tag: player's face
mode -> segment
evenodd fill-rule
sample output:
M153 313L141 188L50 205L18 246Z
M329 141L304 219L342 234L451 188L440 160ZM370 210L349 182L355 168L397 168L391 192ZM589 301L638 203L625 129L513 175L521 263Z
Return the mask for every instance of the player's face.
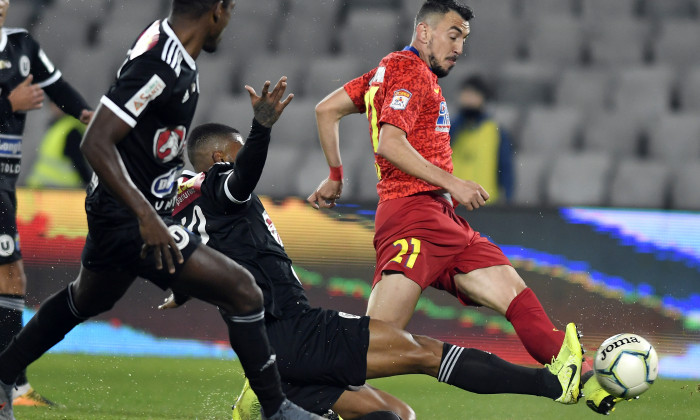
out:
M9 8L10 2L9 0L0 0L0 28L3 27L6 17Z
M445 77L455 65L458 58L462 54L465 41L470 32L469 22L464 20L457 12L451 11L442 17L431 31L431 37L428 44L429 52L429 63L433 72L439 77Z
M208 53L212 53L215 52L222 38L222 35L229 22L233 9L235 5L235 1L231 0L227 6L223 6L223 2L219 3L221 8L221 12L216 23L212 28L203 46L203 50Z

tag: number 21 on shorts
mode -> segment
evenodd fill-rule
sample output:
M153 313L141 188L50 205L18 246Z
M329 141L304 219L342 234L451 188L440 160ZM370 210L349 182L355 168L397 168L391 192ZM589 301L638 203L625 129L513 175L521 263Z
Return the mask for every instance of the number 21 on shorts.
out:
M390 261L392 262L403 263L408 268L413 268L416 260L421 250L421 240L414 238L410 238L410 244L408 239L400 239L394 242L393 245L395 247L400 247L398 254ZM406 256L405 262L404 260L404 256Z

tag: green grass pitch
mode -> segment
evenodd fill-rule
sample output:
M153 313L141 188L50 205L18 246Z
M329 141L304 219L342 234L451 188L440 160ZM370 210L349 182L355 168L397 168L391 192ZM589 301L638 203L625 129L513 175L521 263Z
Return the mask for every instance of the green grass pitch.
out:
M243 376L238 362L192 359L102 357L80 355L48 354L29 367L29 376L35 388L47 397L63 404L63 408L51 409L31 407L16 407L15 414L18 420L48 419L74 420L159 419L231 419L230 407L242 384ZM604 418L589 410L583 403L573 406L562 406L544 398L510 395L496 395L484 396L468 393L447 385L436 383L433 378L411 375L371 381L373 385L395 394L410 404L416 412L418 419L492 419L496 420L559 419L571 420ZM639 400L621 404L609 419L700 419L700 381L659 380Z

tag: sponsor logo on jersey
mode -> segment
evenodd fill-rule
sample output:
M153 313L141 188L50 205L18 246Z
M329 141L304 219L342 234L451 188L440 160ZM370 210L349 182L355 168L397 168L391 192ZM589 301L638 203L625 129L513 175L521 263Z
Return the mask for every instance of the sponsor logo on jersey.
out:
M182 153L185 145L184 138L185 140L186 128L183 126L178 126L174 128L163 128L157 131L154 137L154 156L159 160L163 162L170 162Z
M448 109L445 101L440 102L439 115L437 119L435 131L442 132L449 132L450 128L450 121Z
M369 83L370 85L373 83L379 83L377 84L383 83L385 75L385 70L386 70L384 66L380 66L375 73L375 74Z
M162 198L171 193L176 179L176 175L180 168L176 166L169 171L155 178L152 184L151 189L151 193L158 198Z
M266 224L268 229L275 240L282 246L284 246L282 242L281 238L274 224L265 209L262 213L263 220L264 220Z
M10 235L4 234L0 236L0 256L4 257L8 257L12 255L15 249L15 241Z
M154 47L158 42L160 34L160 21L156 21L145 31L141 35L132 49L129 54L129 59L133 59L141 55Z
M174 215L178 213L201 196L201 185L205 177L205 173L200 173L195 176L187 180L183 178L178 179L178 186L175 206Z
M4 137L0 134L0 157L9 158L13 158L17 159L22 157L22 149L21 138L10 138Z
M390 105L391 108L397 110L404 110L407 106L412 95L412 93L405 89L399 89L394 92L392 101Z
M31 66L29 58L25 55L20 56L19 65L19 70L22 77L26 77L28 76L30 72Z
M178 225L172 225L168 227L168 229L170 234L173 238L175 242L178 249L181 250L185 248L189 243L190 240L188 232L182 226Z
M135 116L139 116L143 111L148 103L158 97L162 93L166 86L165 82L157 75L154 75L136 94L129 99L125 105L125 108L131 112Z
M55 69L55 67L48 57L42 49L40 49L38 55L40 59L46 68L49 73L53 73Z
M4 60L0 60L0 70L8 69L12 68L12 64L10 61Z

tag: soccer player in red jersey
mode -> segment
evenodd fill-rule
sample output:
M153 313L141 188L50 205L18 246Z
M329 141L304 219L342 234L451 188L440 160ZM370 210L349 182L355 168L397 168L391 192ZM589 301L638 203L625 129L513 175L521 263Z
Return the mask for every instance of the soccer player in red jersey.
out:
M543 364L550 362L562 345L565 333L554 326L532 290L528 288L499 247L473 230L463 218L455 214L453 202L462 203L469 211L483 206L490 195L478 183L453 177L449 133L449 113L437 79L448 75L460 56L470 31L470 21L474 16L471 9L452 0L429 0L422 5L416 17L411 46L385 56L376 68L346 84L323 99L315 108L320 141L330 168L330 174L307 199L314 208L332 208L342 193L342 164L339 148L338 124L341 118L352 113L364 113L368 117L377 173L379 202L375 218L375 234L376 266L367 314L401 328L407 325L423 290L430 286L450 292L463 304L486 306L505 316L512 324L525 347L535 360ZM601 389L588 365L582 379L586 381L584 392L589 406L600 413L608 413L615 403L614 398Z

